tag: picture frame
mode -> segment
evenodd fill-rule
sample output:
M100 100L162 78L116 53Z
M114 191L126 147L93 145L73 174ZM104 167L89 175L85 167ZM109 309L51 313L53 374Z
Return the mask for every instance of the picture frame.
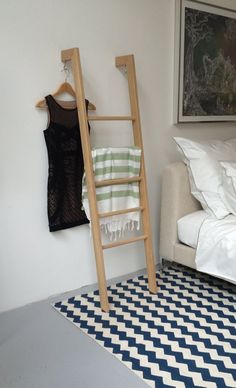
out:
M175 19L175 50L174 59L175 63L174 84L174 123L195 122L224 121L236 121L236 11L217 6L212 5L196 0L176 0Z

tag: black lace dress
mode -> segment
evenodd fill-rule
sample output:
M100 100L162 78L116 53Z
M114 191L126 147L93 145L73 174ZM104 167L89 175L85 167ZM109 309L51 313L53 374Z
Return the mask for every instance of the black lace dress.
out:
M82 178L84 171L84 166L81 143L80 133L80 129L77 112L77 108L73 109L66 109L59 105L52 95L48 95L46 99L50 117L48 127L44 132L45 139L47 147L49 168L48 175L48 211L49 229L51 232L76 226L88 223L89 222L82 208L81 194L82 192ZM85 102L88 106L88 101Z

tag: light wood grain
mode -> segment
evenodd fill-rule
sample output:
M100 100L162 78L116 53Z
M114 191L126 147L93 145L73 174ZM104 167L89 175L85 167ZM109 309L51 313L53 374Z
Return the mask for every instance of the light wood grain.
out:
M89 204L90 210L90 214L92 215L91 226L96 263L98 282L101 307L103 311L107 312L109 311L109 307L106 282L105 270L100 228L96 198L95 180L93 172L91 150L89 132L85 102L84 94L82 70L80 60L79 50L76 48L74 49L62 51L62 59L71 60L72 68L74 77L77 106L80 106L78 114L80 125L80 130L85 170Z
M117 241L112 243L106 244L102 246L104 248L102 249L107 249L117 247L123 245L129 244L135 242L143 240L145 240L149 237L146 235L142 235L144 236L133 237L129 238L129 239Z
M116 215L125 214L134 212L143 211L143 207L138 207L134 208L130 208L121 210L119 210L103 213L99 213L99 216L100 218L109 217Z
M133 55L129 55L127 56L117 57L115 62L117 67L126 66L126 72L128 80L129 95L130 99L131 112L131 116L136 118L132 123L133 128L134 144L142 149L141 172L142 179L140 183L140 204L144 209L142 218L143 230L144 234L148 236L144 241L145 247L146 258L148 278L149 289L152 293L156 293L157 291L155 268L153 249L151 224L150 217L147 188L145 168L144 153L141 129L141 125L139 109L137 86L135 64Z
M130 183L137 182L141 181L143 179L139 176L136 177L124 178L111 179L99 181L95 182L96 187L100 187L113 185L124 184Z
M135 120L135 118L130 116L88 116L88 120L91 121L131 121Z

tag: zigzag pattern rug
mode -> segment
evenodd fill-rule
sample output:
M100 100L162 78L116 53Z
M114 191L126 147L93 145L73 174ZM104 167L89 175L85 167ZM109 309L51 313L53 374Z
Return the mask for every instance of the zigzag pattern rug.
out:
M150 386L160 388L194 388L198 387L213 388L236 387L236 287L230 284L179 266L167 268L157 274L157 281L159 288L158 295L149 294L147 283L147 277L143 276L119 283L113 286L109 287L110 313L101 312L99 305L99 298L98 291L83 295L79 295L53 305L56 309L130 368Z

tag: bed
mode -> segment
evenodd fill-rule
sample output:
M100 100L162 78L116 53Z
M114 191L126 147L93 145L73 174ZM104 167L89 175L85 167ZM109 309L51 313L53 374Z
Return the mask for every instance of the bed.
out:
M166 167L163 174L161 202L160 239L160 258L176 262L212 275L230 282L236 285L236 216L231 214L220 220L206 213L199 202L191 195L188 171L186 165L182 162L177 162ZM198 241L196 244L197 249L182 243L179 239L178 223L180 219L188 219L192 213L205 216L205 221L198 225L195 234L198 233ZM191 223L189 228L192 229Z

